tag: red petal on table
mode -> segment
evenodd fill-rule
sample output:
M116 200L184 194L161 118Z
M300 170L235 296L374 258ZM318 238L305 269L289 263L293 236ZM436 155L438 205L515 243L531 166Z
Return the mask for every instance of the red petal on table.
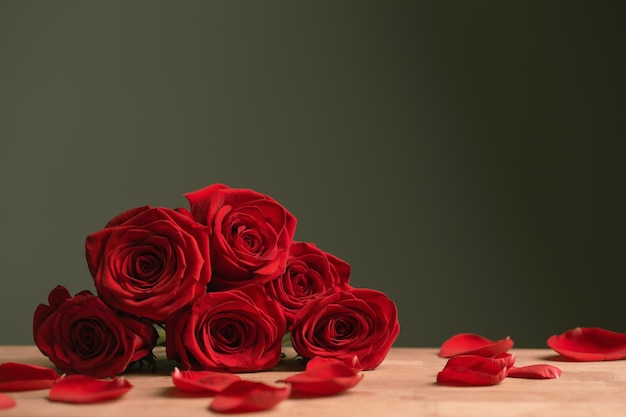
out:
M240 376L233 374L220 372L206 371L181 371L176 367L171 375L174 384L179 390L190 393L211 396L215 395L232 383L241 380Z
M559 378L562 372L559 368L551 365L545 364L537 364L533 365L519 367L513 367L508 370L507 376L515 378L540 379L550 379Z
M461 333L451 337L442 344L439 354L440 357L448 358L461 355L476 355L490 357L500 353L505 352L512 348L514 343L510 336L495 342L480 335L469 333Z
M506 376L506 368L501 367L497 362L489 358L475 355L469 355L467 356L459 356L451 358L448 360L443 370L438 373L437 378L437 382L443 385L466 386L476 386L495 385L502 381Z
M359 370L355 370L343 364L344 363L332 363L320 364L311 368L307 368L305 372L299 373L278 381L279 382L285 382L291 384L292 395L298 397L310 397L334 395L347 390L353 387L361 381L363 377L363 373Z
M361 370L363 369L357 356L355 354L351 359L343 360L328 357L322 357L316 356L309 360L306 364L306 369L308 370L318 366L322 366L331 363L340 363L352 369L357 370Z
M269 409L273 407L283 400L289 397L291 389L288 385L284 387L276 387L260 382L256 382L244 380L240 380L231 384L220 393L216 395L209 408L213 411L224 413L235 413L259 411Z
M123 377L116 377L112 379L99 379L84 375L70 375L59 379L51 388L49 394L49 400L58 402L79 403L93 403L111 400L120 397L130 390L133 386Z
M14 399L4 394L0 393L0 409L3 409L10 408L16 405L16 403Z
M626 334L619 333L596 327L579 327L565 332L560 335L553 335L547 341L547 345L558 353L565 357L579 361L592 361L615 360L626 358Z
M56 380L60 377L55 370L47 367L18 363L8 362L0 365L0 391L17 391L34 390L48 388L52 386Z
M512 368L515 362L515 355L510 353L504 352L498 354L491 357L491 359L497 363L502 367L505 368Z

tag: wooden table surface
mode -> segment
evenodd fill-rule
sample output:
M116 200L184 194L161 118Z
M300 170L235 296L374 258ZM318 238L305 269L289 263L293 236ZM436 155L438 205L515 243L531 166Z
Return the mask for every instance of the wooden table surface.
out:
M486 387L446 387L435 384L436 376L447 360L438 357L436 348L393 348L381 366L373 371L367 371L361 383L342 395L312 399L291 399L284 401L272 410L248 414L262 416L324 417L329 416L361 416L486 417L529 416L576 417L626 416L626 361L596 362L572 362L561 360L553 351L546 349L512 349L518 366L540 363L548 363L561 367L563 374L559 380L538 380L507 378L498 385ZM47 400L48 390L8 393L18 402L16 407L0 411L0 417L74 416L183 417L205 416L213 414L207 409L211 398L186 397L179 394L171 382L170 373L175 364L164 359L164 352L157 347L158 369L154 374L143 370L125 375L134 387L122 398L105 403L81 405L55 403ZM19 362L50 366L50 362L33 346L0 346L0 362ZM273 382L294 372L286 370L297 364L289 361L274 371L241 375L245 378L256 381Z

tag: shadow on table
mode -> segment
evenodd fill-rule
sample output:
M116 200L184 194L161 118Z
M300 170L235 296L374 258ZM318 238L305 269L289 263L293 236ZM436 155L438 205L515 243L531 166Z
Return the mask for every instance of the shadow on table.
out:
M164 350L160 349L155 349L155 358L151 361L139 361L129 367L125 373L128 375L146 375L150 374L166 376L171 374L175 367L180 367L180 364L176 361L167 359ZM299 372L305 369L305 362L299 356L291 356L287 357L283 357L276 366L265 372Z
M544 356L543 356L538 359L546 361L563 362L580 362L580 361L573 359L557 354L552 354Z

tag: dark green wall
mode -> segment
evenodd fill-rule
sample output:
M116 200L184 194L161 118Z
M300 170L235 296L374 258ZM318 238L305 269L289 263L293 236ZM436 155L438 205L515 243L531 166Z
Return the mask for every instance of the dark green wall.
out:
M576 326L600 326L626 333L624 159L625 72L623 15L619 2L534 1L378 2L165 2L4 1L0 7L0 343L31 343L31 313L57 283L65 285L73 292L93 288L84 257L84 238L120 211L145 204L175 207L187 204L181 194L215 182L262 191L282 202L298 219L297 239L310 241L352 263L352 284L384 290L399 306L402 330L397 345L436 346L455 332L472 331L495 339L509 335L522 347L543 347L548 336Z

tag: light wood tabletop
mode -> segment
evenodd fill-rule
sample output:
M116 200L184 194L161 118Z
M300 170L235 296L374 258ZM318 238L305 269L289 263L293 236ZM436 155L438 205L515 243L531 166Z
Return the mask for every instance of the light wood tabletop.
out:
M517 366L546 363L558 366L564 372L559 380L538 380L507 378L498 385L485 387L448 387L435 384L437 374L447 361L438 357L436 348L393 348L378 369L366 372L362 382L347 392L336 396L311 399L287 399L271 410L249 414L263 416L355 416L490 417L524 416L579 417L626 416L626 361L594 362L566 362L549 349L513 349ZM18 406L0 411L0 417L74 416L183 417L205 416L213 414L207 409L212 398L182 396L173 386L170 375L175 363L166 360L162 349L157 347L158 369L154 373L144 370L127 373L126 377L134 386L123 398L99 404L75 405L50 402L47 398L48 390L6 393L16 400ZM48 366L52 364L33 346L0 346L0 362L19 362ZM294 373L297 362L285 361L275 371L241 374L246 379L271 383Z

